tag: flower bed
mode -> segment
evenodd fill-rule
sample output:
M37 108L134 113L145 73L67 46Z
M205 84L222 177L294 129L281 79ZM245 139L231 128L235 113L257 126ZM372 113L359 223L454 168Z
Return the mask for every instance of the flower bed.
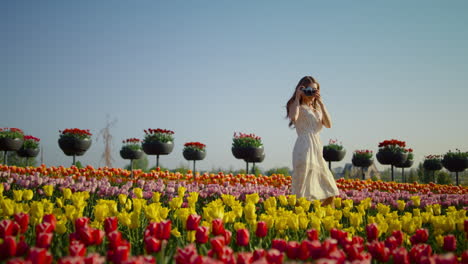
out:
M158 177L130 180L120 175L125 170L117 170L115 175L106 175L113 169L48 168L44 167L24 169L2 166L0 176L0 261L11 263L51 263L54 258L60 263L227 263L277 263L290 262L343 263L347 262L376 263L454 263L468 260L468 220L466 213L468 198L466 188L453 186L417 185L418 192L413 192L414 184L402 184L367 181L338 180L341 191L340 198L335 199L335 208L321 206L319 201L309 201L289 194L289 185L255 184L251 175L238 175L240 179L247 179L244 183L230 181L225 174L214 174L221 182L206 183L190 173L176 176L166 172L154 172ZM78 169L80 176L72 174Z

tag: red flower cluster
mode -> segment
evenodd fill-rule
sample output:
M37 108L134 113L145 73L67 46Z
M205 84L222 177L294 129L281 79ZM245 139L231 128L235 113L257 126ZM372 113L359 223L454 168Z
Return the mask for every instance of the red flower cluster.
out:
M136 144L141 142L141 140L137 138L128 138L130 139L123 140L122 143L127 144L125 143L132 144Z
M441 160L443 156L441 155L429 155L424 157L426 161L427 160L434 160L438 159L436 160Z
M156 134L160 133L165 134L174 134L174 132L170 130L164 129L151 129L151 128L147 130L144 130L145 134Z
M76 128L72 128L74 129L66 129L62 131L60 129L59 132L60 133L64 135L67 134L82 135L86 136L90 136L93 134L91 134L89 129L84 130Z
M24 135L24 140L32 140L38 142L40 141L40 139L30 135L26 135L25 137Z
M252 134L247 134L239 132L240 133L235 132L234 134L234 138L236 139L245 138L251 138L257 140L261 140L261 137L254 135L256 134L250 133Z
M394 147L398 146L403 148L406 147L406 143L404 141L400 141L395 139L390 139L392 140L386 140L382 142L380 142L378 146L379 148L384 147Z
M371 154L374 152L370 150L355 150L354 153L357 154Z
M22 130L18 128L0 128L0 132L4 132L2 131L9 132L18 132L22 134L24 134Z
M190 147L197 148L202 150L205 149L206 145L199 142L188 142L184 144L184 147Z

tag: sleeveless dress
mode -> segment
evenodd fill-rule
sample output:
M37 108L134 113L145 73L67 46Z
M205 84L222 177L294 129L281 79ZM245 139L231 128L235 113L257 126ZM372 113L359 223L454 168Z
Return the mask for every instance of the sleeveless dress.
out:
M296 195L298 198L303 197L313 200L320 200L339 195L339 191L335 181L333 175L329 169L327 164L323 157L323 147L318 133L322 130L322 112L318 110L314 110L304 104L299 107L299 114L295 124L296 130L298 137L295 143L293 151L293 165L292 186L291 193Z

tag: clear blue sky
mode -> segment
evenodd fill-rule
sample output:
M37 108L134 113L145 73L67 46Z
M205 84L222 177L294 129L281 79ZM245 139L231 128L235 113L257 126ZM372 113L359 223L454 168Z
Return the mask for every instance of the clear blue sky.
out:
M69 128L89 129L96 135L104 127L107 114L118 122L112 129L115 166L123 166L127 163L118 154L122 138L143 137L146 128L163 128L175 131L175 147L172 155L161 157L161 164L171 168L187 163L182 156L183 143L190 141L200 141L207 145L207 158L199 163L198 168L205 170L221 167L244 168L244 162L234 159L230 150L234 131L258 134L263 138L267 157L260 167L267 168L292 165L291 154L297 133L288 127L284 107L299 79L305 75L312 75L320 82L324 101L332 117L333 128L323 130L321 137L324 144L331 138L340 140L348 151L344 161L333 166L341 166L350 161L352 151L359 149L377 150L377 142L393 138L403 140L415 150L416 163L429 154L441 154L456 148L468 151L467 99L468 95L468 1L167 1L10 1L0 2L0 67L1 107L0 127L18 127L42 140L46 165L70 165L71 158L64 156L57 144L59 130ZM104 143L93 138L93 145L80 161L98 167Z

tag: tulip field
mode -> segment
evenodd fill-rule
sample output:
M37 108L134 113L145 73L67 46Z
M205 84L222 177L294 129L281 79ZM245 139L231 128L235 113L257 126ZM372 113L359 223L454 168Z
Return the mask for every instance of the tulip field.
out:
M185 174L156 170L147 173L136 170L131 178L131 171L116 168L70 167L20 167L0 165L0 263L58 263L112 263L116 264L137 263L174 263L181 264L222 263L238 264L247 263L468 263L468 187L447 185L387 182L366 180L336 180L341 193L332 206L322 207L320 201L312 201L290 195L291 177L282 175L259 176L240 174L209 173L201 174L189 172Z

